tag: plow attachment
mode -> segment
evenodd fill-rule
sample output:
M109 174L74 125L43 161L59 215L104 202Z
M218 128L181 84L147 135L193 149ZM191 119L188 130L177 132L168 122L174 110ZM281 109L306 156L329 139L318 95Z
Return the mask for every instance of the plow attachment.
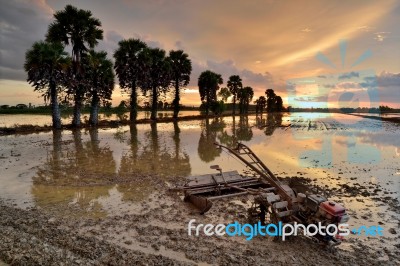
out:
M211 200L210 200L205 197L193 195L188 194L190 195L186 195L184 199L185 202L189 202L193 204L199 211L200 209L200 213L203 214L209 210L212 206L213 205Z
M254 194L254 195L265 192L270 192L275 190L275 188L270 186L268 183L264 182L258 178L243 176L236 171L224 172L216 165L210 167L219 171L219 173L188 177L184 186L175 188L173 190L183 191L185 197L184 201L192 203L200 212L202 214L206 213L212 206L212 201L224 198L236 197L237 196L249 194Z

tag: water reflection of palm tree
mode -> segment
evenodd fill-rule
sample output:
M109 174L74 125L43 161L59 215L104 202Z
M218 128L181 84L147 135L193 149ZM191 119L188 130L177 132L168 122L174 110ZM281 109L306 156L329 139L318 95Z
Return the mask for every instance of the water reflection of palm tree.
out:
M265 128L266 124L266 119L262 117L262 114L261 116L257 116L256 119L256 127L261 130Z
M44 208L53 207L60 211L68 211L71 203L78 204L81 208L72 210L73 214L80 215L83 211L87 214L100 215L105 215L104 211L101 211L101 205L95 200L102 196L106 196L111 187L110 182L115 175L115 162L109 147L101 147L99 144L98 133L97 129L89 129L90 141L83 144L80 130L74 130L72 134L73 136L74 148L68 147L68 143L63 145L61 137L61 131L53 131L53 149L43 166L39 167L37 172L33 179L32 194L37 205Z
M249 122L247 114L246 116L240 116L239 122L239 126L236 132L238 142L239 141L249 141L252 139L253 135L252 129L249 125Z
M139 147L138 130L136 124L130 124L130 137L129 144L130 148L129 152L122 155L120 166L118 170L118 175L121 180L120 184L118 185L117 190L123 195L122 200L139 201L145 198L152 193L152 186L150 182L144 175L146 162L142 161L139 152Z
M181 147L180 142L181 142L180 137L181 130L180 129L177 121L174 121L173 126L174 124L174 130L173 139L175 147L175 152L174 156L173 165L174 170L173 172L178 174L178 176L186 176L190 175L191 170L190 161L189 155L185 152L181 151ZM183 171L179 170L181 169L185 170Z
M75 151L76 155L70 161L75 170L76 174L81 178L80 182L87 184L100 184L109 183L114 178L116 170L116 164L113 158L112 151L108 146L100 147L97 128L91 128L89 131L90 141L83 143L82 140L82 133L80 129L73 130L73 136L75 147Z
M221 154L221 150L216 148L214 144L216 141L218 133L223 133L223 129L224 129L226 125L224 122L223 118L214 118L210 124L210 119L203 120L201 123L201 128L202 128L199 140L198 149L198 154L201 160L205 162L210 162L212 161Z
M248 116L241 116L239 120L238 127L236 127L235 117L233 117L233 121L231 129L231 135L229 135L227 130L223 130L223 132L218 135L218 138L219 142L227 146L232 148L236 147L237 142L240 141L248 141L252 139L253 135L252 129L250 125L249 126Z
M265 129L264 133L269 136L271 136L274 132L276 128L281 126L282 122L282 113L272 113L270 111L267 115L267 117Z
M226 129L224 129L220 134L219 133L217 137L220 143L232 148L234 148L235 147L237 142L236 131L236 125L235 116L232 116L232 124L231 129L231 133L230 135Z
M172 137L173 143L170 139L166 139L166 141L160 142L161 137L158 132L157 123L151 123L150 130L147 135L148 145L139 145L137 130L135 125L131 125L131 138L130 143L131 147L130 151L122 156L120 168L117 173L121 179L125 180L124 184L119 185L118 189L123 195L123 199L128 200L140 200L145 198L152 192L155 185L160 182L160 178L169 178L179 176L186 176L190 175L191 169L189 157L187 154L181 151L180 142L180 130L178 124L174 122L174 134ZM169 146L171 144L175 146L173 150Z

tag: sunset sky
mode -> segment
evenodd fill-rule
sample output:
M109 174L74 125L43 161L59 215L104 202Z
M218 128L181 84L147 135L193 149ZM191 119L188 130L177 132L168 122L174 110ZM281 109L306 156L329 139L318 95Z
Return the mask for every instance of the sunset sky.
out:
M230 75L237 74L242 77L244 85L254 87L256 97L263 95L266 88L271 88L284 99L285 106L310 107L376 106L382 104L400 108L400 1L385 0L381 1L321 1L276 1L272 0L256 1L204 1L184 0L132 1L124 0L116 1L96 0L74 1L43 0L19 1L1 0L0 19L1 36L0 49L0 105L22 103L43 104L43 100L26 81L26 74L23 69L25 52L35 41L44 40L48 25L53 19L53 13L70 4L82 9L88 9L101 21L105 39L98 44L97 50L107 50L110 59L120 40L126 38L140 38L152 47L159 47L168 51L172 49L182 49L189 54L193 67L190 85L181 98L184 105L199 105L197 79L201 72L208 69L222 74L225 86ZM114 106L126 98L117 86L113 95Z

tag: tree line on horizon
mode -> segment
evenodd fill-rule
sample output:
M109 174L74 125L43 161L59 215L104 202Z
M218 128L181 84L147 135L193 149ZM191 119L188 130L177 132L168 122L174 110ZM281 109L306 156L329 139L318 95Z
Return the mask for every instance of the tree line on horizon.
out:
M81 111L84 103L90 103L90 112L89 123L97 126L99 107L101 103L105 104L111 100L111 96L115 86L115 75L122 90L130 95L130 121L134 123L137 117L138 107L138 93L150 98L151 106L151 120L156 120L160 96L172 91L173 95L173 118L177 119L180 109L180 91L189 84L192 70L192 64L187 53L182 50L172 50L167 54L164 49L148 47L142 40L132 38L121 40L113 56L115 64L107 56L107 52L94 50L99 40L103 39L102 25L99 19L93 17L91 11L79 9L71 5L67 5L63 10L55 12L53 22L49 25L45 40L36 42L32 46L26 53L24 68L28 76L27 81L33 86L35 91L41 92L45 102L49 101L51 106L53 127L58 129L62 127L59 101L68 102L73 102L73 115L72 126L79 127L81 123ZM254 95L252 87L243 87L241 78L237 75L231 76L227 83L227 88L222 88L218 94L223 100L217 101L217 91L223 82L222 76L207 69L199 75L198 82L202 110L209 116L209 110L218 115L224 111L224 102L233 95L233 115L235 115L237 100L239 104L240 114L245 114ZM282 99L274 94L270 88L265 103L259 98L256 102L258 110L262 110L266 106L268 111L282 111ZM72 55L68 54L65 50L67 46L72 47Z
M225 104L230 96L232 99L232 114L236 115L236 103L238 102L240 116L249 112L249 107L254 95L254 91L252 87L244 86L241 77L238 75L234 75L230 76L227 82L227 87L220 88L220 86L223 82L222 76L209 70L208 70L201 73L199 77L198 84L202 103L199 109L203 110L208 115L210 110L215 114L221 114L225 109ZM280 96L276 95L273 89L268 89L265 91L266 99L265 96L261 96L256 100L254 102L256 106L256 113L262 113L265 108L267 112L279 112L284 110L282 98ZM218 97L220 97L221 101L218 101Z

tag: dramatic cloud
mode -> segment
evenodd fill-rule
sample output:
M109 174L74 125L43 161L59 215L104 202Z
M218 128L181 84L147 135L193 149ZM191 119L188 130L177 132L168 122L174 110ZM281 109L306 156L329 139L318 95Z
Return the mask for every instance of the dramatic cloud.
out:
M307 102L326 102L328 98L327 95L323 95L321 96L302 97L297 97L293 98L294 101Z
M338 77L339 80L346 79L350 79L356 77L358 78L359 77L359 73L357 72L351 72L343 74Z
M285 95L290 89L286 81L292 79L302 77L317 77L326 81L320 83L333 84L338 80L331 80L332 69L314 58L318 52L324 53L340 72L357 73L355 69L343 69L338 67L350 67L365 50L369 49L373 52L372 56L357 66L361 69L374 69L377 73L387 70L398 73L400 69L398 54L398 40L394 37L400 35L398 23L399 2L395 0L379 1L347 1L311 0L305 5L304 1L273 1L255 0L250 3L224 0L210 1L118 1L96 0L77 1L63 0L56 1L44 0L1 0L0 19L1 38L0 47L0 78L4 81L0 93L0 100L5 99L6 87L20 92L33 89L27 84L15 86L10 80L25 80L26 76L23 70L24 56L27 49L36 41L44 39L48 25L53 19L52 15L55 10L62 10L67 3L93 12L93 16L101 20L104 38L95 49L108 51L110 59L122 38L140 38L151 47L159 47L168 51L172 49L183 49L189 56L193 63L193 73L191 77L190 89L196 90L198 75L207 68L221 74L226 82L230 75L237 74L241 76L245 84L254 88L257 96L263 94L266 88L272 88L286 99ZM338 43L341 38L348 41L345 64L341 64L342 60ZM342 76L343 81L354 81L355 75ZM194 104L199 101L197 96L187 100ZM386 81L377 81L380 85L390 81L388 76ZM396 92L393 86L389 86L387 91Z
M0 79L23 80L27 78L23 70L24 59L26 50L30 48L35 41L43 40L52 15L52 9L40 1L33 1L28 5L22 1L1 1L0 18L1 39L0 46Z
M226 83L231 75L238 75L242 78L243 86L252 86L259 95L264 94L265 89L273 87L273 79L271 74L267 72L263 73L257 73L247 69L239 69L236 65L233 60L228 60L220 62L212 61L213 60L208 60L203 64L192 60L193 68L193 73L192 71L190 86L197 86L197 79L204 70L210 70L222 75L224 82L224 86L226 86Z

